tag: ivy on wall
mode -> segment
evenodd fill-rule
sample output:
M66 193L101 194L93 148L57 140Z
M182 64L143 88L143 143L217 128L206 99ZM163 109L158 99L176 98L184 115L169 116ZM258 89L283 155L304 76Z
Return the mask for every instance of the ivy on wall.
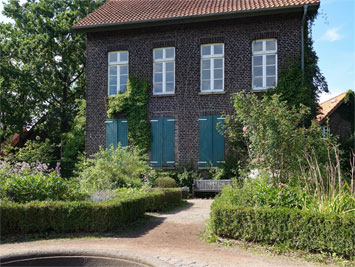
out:
M311 112L307 124L316 116L318 108L318 101L319 95L323 92L328 92L328 87L325 78L321 72L318 65L318 58L313 47L313 41L311 35L311 28L318 13L315 12L308 15L306 25L305 23L304 40L304 72L302 72L300 60L293 60L294 64L287 69L281 70L277 85L274 90L270 90L266 93L269 95L276 94L280 95L280 99L287 102L290 107L302 104L310 108Z
M147 107L149 100L149 85L147 81L138 79L134 77L130 77L128 83L126 92L115 96L109 97L108 101L107 114L108 118L115 118L121 115L125 116L128 122L128 137L130 142L136 147L144 152L146 152L150 150L152 139L150 124L148 118Z

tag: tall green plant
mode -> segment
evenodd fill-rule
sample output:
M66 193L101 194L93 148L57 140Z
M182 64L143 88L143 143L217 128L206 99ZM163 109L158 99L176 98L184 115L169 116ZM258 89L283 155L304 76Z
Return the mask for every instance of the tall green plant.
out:
M302 105L299 107L289 107L286 102L280 100L280 96L276 94L270 97L266 96L259 98L255 95L250 93L241 92L233 95L233 100L235 111L234 115L228 116L225 122L226 126L226 134L232 138L239 134L240 130L233 127L235 125L243 125L242 130L248 153L250 166L269 171L272 175L280 180L286 181L291 176L299 173L299 160L303 155L303 149L306 147L315 147L320 151L326 151L326 147L332 142L332 137L327 137L323 138L321 132L319 125L315 124L308 128L302 128L304 119L309 115L309 109Z

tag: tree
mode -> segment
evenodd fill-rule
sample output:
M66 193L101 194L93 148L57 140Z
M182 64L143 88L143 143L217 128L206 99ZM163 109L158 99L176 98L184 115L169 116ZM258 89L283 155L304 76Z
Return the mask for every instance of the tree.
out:
M29 0L21 6L18 0L10 0L4 7L4 15L12 19L14 23L0 24L0 70L0 86L1 122L0 136L2 140L7 136L16 132L22 133L23 128L34 125L54 142L60 145L59 157L63 150L63 134L69 131L75 115L74 111L78 105L75 99L83 99L85 91L85 35L73 33L71 27L79 20L102 4L105 0Z

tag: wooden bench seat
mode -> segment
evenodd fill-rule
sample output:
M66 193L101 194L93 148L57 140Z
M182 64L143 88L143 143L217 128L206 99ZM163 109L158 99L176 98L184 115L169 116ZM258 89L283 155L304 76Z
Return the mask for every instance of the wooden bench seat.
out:
M222 191L223 187L228 185L232 186L232 180L194 180L192 188L192 197L196 196L195 195L195 192L214 192L218 193Z

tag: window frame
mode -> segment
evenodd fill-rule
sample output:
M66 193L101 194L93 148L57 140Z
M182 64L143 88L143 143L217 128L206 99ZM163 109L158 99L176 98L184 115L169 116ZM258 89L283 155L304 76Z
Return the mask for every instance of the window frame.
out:
M176 55L176 47L172 47L168 46L170 47L158 47L153 49L153 95L168 95L175 94L176 78L175 71L176 73L176 65L175 61ZM173 76L174 80L173 85L173 91L166 92L166 87L166 64L171 62L174 63L173 72ZM162 65L162 92L156 92L155 89L155 71L156 69L155 64L157 63L161 63ZM166 58L166 49L170 49L168 48L173 48L174 53L173 58ZM163 57L160 59L155 59L155 51L157 51L158 50L162 50L163 52Z
M119 94L124 93L127 91L127 87L129 78L129 51L127 50L119 50L115 51L112 51L108 52L107 60L108 64L107 70L108 80L107 78L108 84L107 82L108 97L113 96L115 96ZM111 66L116 66L117 68L116 77L117 75L117 81L116 86L117 86L116 90L116 94L110 94L110 67L113 67ZM127 64L127 76L126 91L124 92L121 91L120 86L121 76L121 72L120 67L122 66L126 66ZM111 62L110 64L110 54L118 53L116 54L120 56L121 51L122 52L127 52L127 61L125 61L117 60L117 61L113 63Z
M205 93L224 92L225 86L225 80L224 82L225 74L225 58L224 60L225 52L225 44L223 43L210 43L206 44L201 44L200 47L200 53L201 57L200 62L200 93ZM203 76L202 71L203 73L202 62L204 60L209 60L210 62L210 88L214 88L214 80L215 75L214 66L214 59L222 59L222 89L217 89L203 90ZM214 48L213 50L214 45L222 45L222 54L214 54ZM211 55L203 55L202 51L204 46L205 47L207 46L211 46Z
M252 42L252 90L255 91L262 91L275 88L277 86L278 78L278 40L275 38L268 38L266 39L257 39ZM273 86L267 86L266 82L267 80L266 67L267 69L266 58L269 55L275 55L275 85ZM254 87L254 56L262 56L262 69L263 73L262 78L262 87ZM274 40L275 42L275 50L266 50L266 41L271 41L269 40ZM262 45L263 49L262 51L254 51L254 43L259 42L262 41Z

